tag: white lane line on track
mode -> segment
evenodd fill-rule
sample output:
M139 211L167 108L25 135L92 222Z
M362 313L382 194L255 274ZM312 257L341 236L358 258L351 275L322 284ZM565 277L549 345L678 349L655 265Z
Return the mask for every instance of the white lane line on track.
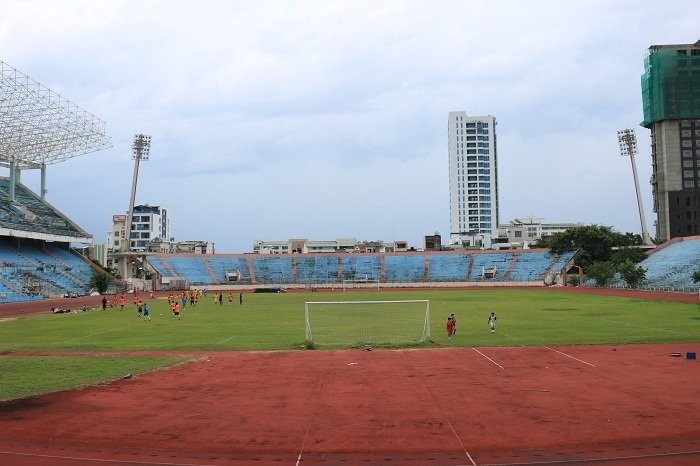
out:
M460 436L452 424L449 418L445 417L445 422L449 427L463 451L466 457L470 462L472 466L477 466L477 464L472 457L466 447ZM418 372L421 381L425 389L431 397L432 401L437 408L438 412L444 413L445 410L441 402L441 399L436 396L432 389L430 384L427 383L425 376Z
M473 466L477 466L477 464L471 456L466 447L462 441L460 437L454 428L451 422L447 418L447 423L449 426L460 445L465 454Z
M300 466L302 461L302 457L305 452L305 446L309 436L312 426L312 421L316 416L320 408L319 400L322 393L325 387L328 374L323 374L321 379L318 384L317 389L317 393L315 397L316 402L312 408L310 419L307 425L307 428L301 443L295 466Z
M476 351L479 354L501 369L504 369L504 367L499 364L495 361L480 351L475 348L472 347L472 350Z
M84 457L66 456L28 453L5 451L0 451L0 454L5 455L11 455L37 458L56 459L74 461L78 461L82 464L95 463L109 463L128 464L141 465L164 466L186 466L193 463L154 462L144 461L138 461L123 459L105 459ZM198 466L216 466L215 464L197 463Z
M555 352L560 354L577 361L590 366L592 367L596 367L595 365L577 358L572 356L565 353L549 347L544 347L547 349Z

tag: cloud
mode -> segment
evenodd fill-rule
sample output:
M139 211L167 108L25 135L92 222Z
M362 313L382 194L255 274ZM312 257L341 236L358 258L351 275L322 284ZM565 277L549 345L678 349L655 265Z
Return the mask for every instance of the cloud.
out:
M215 240L219 252L249 251L253 239L311 238L404 239L420 247L423 234L448 233L446 114L455 109L474 115L493 114L498 121L501 222L531 214L552 221L580 221L611 225L623 231L638 231L639 223L628 160L617 156L616 130L637 125L642 118L639 79L647 46L656 43L686 43L698 40L694 2L678 0L659 4L627 1L554 2L534 1L460 2L403 1L399 2L244 1L10 1L4 2L0 26L1 59L104 120L115 147L49 167L49 200L104 242L113 214L127 210L133 165L130 156L131 139L136 132L152 135L151 158L142 164L136 202L166 205L172 209L173 233L177 238ZM638 127L640 177L649 224L652 218L646 131ZM23 174L26 183L39 183L37 174Z

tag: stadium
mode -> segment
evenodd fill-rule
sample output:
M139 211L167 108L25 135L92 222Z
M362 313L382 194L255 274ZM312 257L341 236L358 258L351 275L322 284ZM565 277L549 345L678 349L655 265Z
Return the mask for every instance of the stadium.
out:
M700 457L699 401L694 390L700 383L695 357L698 344L698 285L691 278L700 267L700 236L678 237L649 251L641 265L647 272L641 287L632 290L618 279L608 288L565 286L576 265L576 250L557 255L546 249L290 255L125 253L121 257L142 265L152 278L140 281L115 281L104 296L94 293L91 278L104 270L89 257L93 237L46 200L43 186L37 194L21 183L21 170L38 169L46 178L47 166L111 146L102 121L0 61L2 80L0 107L0 162L11 174L0 180L0 373L8 391L0 400L0 462L7 464L237 464L333 465L338 464L452 465L521 464L696 464ZM443 335L443 316L456 313L459 324L454 340ZM171 318L169 304L183 297L183 321ZM484 330L491 310L501 319L493 335ZM153 319L143 320L139 301L147 301ZM196 292L202 301L188 308L184 298ZM46 379L65 379L64 385L42 387ZM135 299L118 310L119 295Z

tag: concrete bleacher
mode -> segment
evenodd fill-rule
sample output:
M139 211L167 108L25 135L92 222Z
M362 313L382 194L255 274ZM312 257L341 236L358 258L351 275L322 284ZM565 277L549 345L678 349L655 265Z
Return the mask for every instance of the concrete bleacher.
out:
M691 277L694 271L700 270L700 236L673 241L651 252L639 265L646 270L643 286L653 289L673 291L689 291L698 290L699 284L693 282Z
M214 280L205 264L202 255L195 255L190 257L186 256L180 256L168 257L167 261L171 268L175 271L177 276L185 278L189 283L191 285L199 286L212 284Z
M385 254L377 253L350 254L346 253L275 255L177 255L161 254L149 255L147 259L153 269L162 277L177 277L185 279L190 285L209 286L237 283L245 285L314 285L369 282L392 283L508 281L517 282L542 282L546 275L560 272L565 263L572 257L573 253L555 256L544 250L527 250L523 251L500 251L416 252ZM493 276L484 276L484 270L496 270ZM226 273L239 275L237 280L230 280Z
M294 283L293 279L291 257L270 256L266 257L255 257L250 259L252 264L257 283L262 284L285 284Z
M513 259L513 254L509 252L480 252L474 254L472 271L470 279L475 281L486 280L496 281L504 279L505 275L508 270ZM489 278L483 276L484 271L492 270L495 269L495 274Z
M426 262L425 255L390 255L385 257L384 266L385 282L389 283L404 282L418 282L423 281L425 272L425 264Z
M544 279L544 276L555 257L554 255L546 251L536 251L523 254L518 254L517 259L510 270L508 277L510 281L535 281Z
M21 184L15 185L15 198L14 202L9 196L10 188L10 179L5 177L0 177L0 226L5 228L67 236L86 236L85 232L79 229L76 225L39 197Z
M221 283L227 283L228 280L227 273L231 273L238 272L240 275L238 282L245 283L250 283L251 279L247 263L245 258L235 257L220 257L214 256L206 257L205 255L204 259L209 265L214 274Z
M341 261L342 277L343 281L376 281L380 279L381 272L380 257L377 255L348 255L342 257Z
M239 255L154 255L147 257L151 265L161 276L179 276L186 279L191 285L208 286L233 283L227 280L226 272L240 272L239 283L245 285L265 285L269 284L297 286L320 284L334 285L343 282L415 283L455 282L474 283L484 282L556 284L556 277L573 257L573 251L554 256L547 250L416 252L401 254L349 254ZM674 243L659 249L640 264L647 269L646 288L684 290L698 289L690 278L694 270L700 270L700 238ZM494 276L484 276L483 271L495 270Z
M435 254L430 256L428 275L428 280L436 282L447 282L466 281L472 255L461 253L459 254Z
M311 256L296 256L295 258L297 277L297 283L304 284L338 283L338 257L335 255L330 256L326 255L313 255Z
M156 255L147 256L147 261L150 265L160 277L170 277L172 274L165 265L163 261L161 256Z
M548 271L554 273L561 273L567 264L574 256L574 252L565 252L559 255L551 266L550 266Z
M67 295L83 295L89 292L89 285L92 275L92 267L81 258L66 249L50 243L43 243L31 244L27 242L20 247L13 245L11 241L3 240L0 244L0 297L0 302L8 302L41 299L45 296L51 297Z

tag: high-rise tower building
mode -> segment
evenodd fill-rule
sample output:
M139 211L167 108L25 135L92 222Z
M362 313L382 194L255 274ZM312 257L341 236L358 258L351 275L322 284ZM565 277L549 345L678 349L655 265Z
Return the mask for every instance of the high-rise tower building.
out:
M492 116L468 116L464 111L449 112L448 128L449 182L450 204L450 244L468 247L491 247L491 238L497 234L499 213L498 202L496 129L496 119Z
M656 226L656 238L665 241L675 237L700 235L700 40L694 44L668 45L654 45L650 47L645 62L645 71L641 79L644 116L643 126L651 130L652 180L654 211L657 215Z

